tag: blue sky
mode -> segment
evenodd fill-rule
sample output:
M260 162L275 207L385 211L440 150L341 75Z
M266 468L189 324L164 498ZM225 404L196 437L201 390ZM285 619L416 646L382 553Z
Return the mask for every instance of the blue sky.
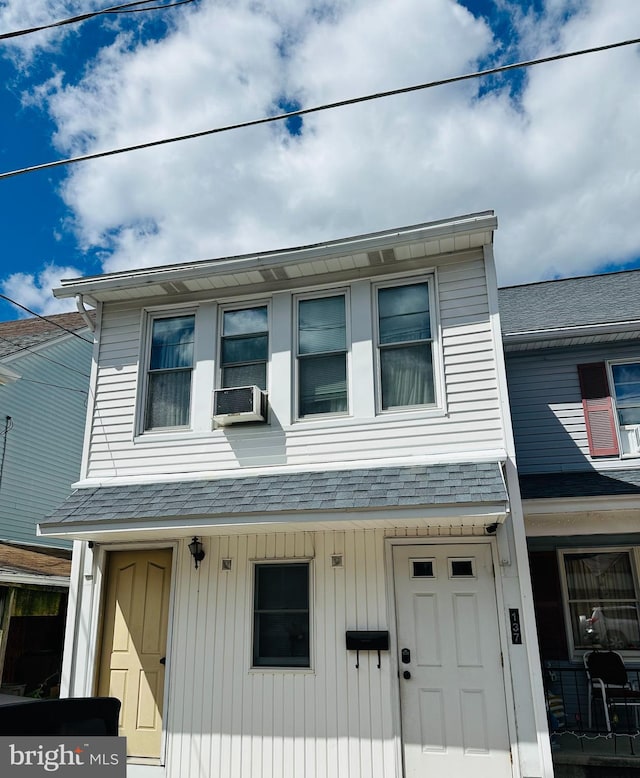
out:
M489 209L497 212L496 256L501 283L515 283L640 265L640 54L636 46L504 75L308 116L306 120L262 127L0 180L0 291L41 313L62 310L49 291L60 278L299 245ZM640 36L640 4L635 0L458 0L201 0L170 10L110 17L7 41L0 50L0 172L63 157L186 133L278 112L460 74L501 64ZM0 32L44 23L109 5L93 0L0 0ZM19 312L2 302L0 319L14 318Z

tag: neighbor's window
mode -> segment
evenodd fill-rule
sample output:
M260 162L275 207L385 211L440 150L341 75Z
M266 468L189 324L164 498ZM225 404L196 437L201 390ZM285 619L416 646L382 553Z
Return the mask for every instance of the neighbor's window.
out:
M298 300L298 417L322 414L344 414L348 411L347 388L347 344L345 295L336 295Z
M629 551L590 551L581 552L563 552L563 559L567 596L568 615L570 624L570 635L575 649L602 647L619 650L640 648L640 624L637 593L633 567L633 559Z
M221 388L247 386L256 386L266 391L268 352L268 317L267 306L260 306L224 311L222 315L221 364Z
M435 404L432 333L429 288L427 281L396 286L378 288L378 338L381 404L382 410L413 406Z
M615 400L622 451L626 454L640 454L640 363L617 363L611 364L611 372L614 388Z
M193 364L193 352L195 315L186 315L152 319L151 343L149 365L147 380L147 393L144 426L145 430L173 427L187 427L190 421L191 387Z
M254 594L253 667L310 667L309 624L309 563L272 563L255 565Z

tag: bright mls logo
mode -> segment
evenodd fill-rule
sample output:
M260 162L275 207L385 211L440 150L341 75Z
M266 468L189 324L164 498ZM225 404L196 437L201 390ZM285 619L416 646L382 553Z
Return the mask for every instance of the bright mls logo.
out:
M126 778L126 739L121 737L54 736L56 737L0 737L0 775L8 777L33 778L49 774L54 775L58 778L85 778L83 777Z

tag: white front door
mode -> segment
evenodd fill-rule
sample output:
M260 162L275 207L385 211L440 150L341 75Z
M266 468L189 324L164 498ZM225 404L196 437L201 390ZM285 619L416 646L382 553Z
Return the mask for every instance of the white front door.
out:
M490 544L393 546L393 554L397 623L400 691L405 778L511 778L512 772L496 600Z

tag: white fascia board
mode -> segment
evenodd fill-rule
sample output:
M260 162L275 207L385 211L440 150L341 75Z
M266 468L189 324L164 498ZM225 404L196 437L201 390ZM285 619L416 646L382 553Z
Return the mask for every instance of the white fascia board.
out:
M423 240L425 241L480 232L493 232L497 227L497 220L493 212L488 211L450 219L399 229L353 237L347 239L261 254L252 254L233 257L177 264L75 279L62 279L62 286L53 290L54 296L58 298L71 297L80 294L94 301L99 299L100 292L135 288L155 284L227 273L236 271L244 273L252 269L265 269L299 263L313 262L317 259L369 251Z
M371 527L390 528L408 523L419 522L425 526L454 528L467 527L484 527L505 522L508 512L505 502L485 505L463 505L367 510L317 511L275 514L269 517L252 515L205 517L154 518L146 521L137 519L124 521L112 520L97 522L62 522L39 527L38 535L78 540L93 540L99 542L110 542L145 539L163 539L203 535L226 534L230 532L264 532L283 531L301 528L309 531L314 529L313 525L330 525L337 530L342 525L352 527L354 523L371 522Z
M550 498L526 499L522 501L525 516L570 513L599 512L613 512L623 510L640 510L640 495L604 495L590 497L586 496L565 498Z

